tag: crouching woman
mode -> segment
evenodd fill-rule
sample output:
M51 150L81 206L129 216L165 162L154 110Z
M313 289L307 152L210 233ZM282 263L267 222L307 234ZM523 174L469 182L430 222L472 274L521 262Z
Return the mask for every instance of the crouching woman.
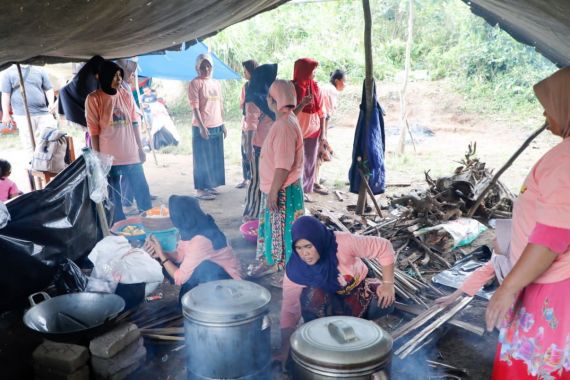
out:
M164 252L158 240L152 234L145 244L145 249L160 262L166 275L177 285L181 286L179 301L185 293L202 283L225 279L241 279L237 259L224 234L215 223L214 219L200 208L198 200L194 197L173 195L169 199L169 205L170 217L174 225L180 231L180 239L175 252Z
M355 236L347 232L334 232L326 228L322 223L312 216L302 216L292 226L293 253L287 265L283 283L283 299L280 318L282 341L281 356L288 352L290 337L302 315L304 322L308 322L317 318L336 315L354 316L369 319L375 319L392 312L395 298L394 281L394 251L390 241L377 237ZM369 269L360 258L375 259L382 265L384 281L366 277Z

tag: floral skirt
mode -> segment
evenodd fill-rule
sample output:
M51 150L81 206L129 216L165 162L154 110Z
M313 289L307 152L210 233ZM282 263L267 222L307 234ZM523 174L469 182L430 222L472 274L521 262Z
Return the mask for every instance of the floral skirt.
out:
M274 212L266 207L267 199L267 195L262 192L261 204L263 208L260 212L259 217L259 222L257 248L257 257L259 261L264 256L268 265L273 265L277 264L280 270L284 268L292 252L292 245L291 228L294 221L304 214L304 203L303 192L300 180L281 190L278 194L278 211Z
M556 283L546 284L533 283L527 286L520 295L515 306L510 310L500 331L498 351L493 370L493 379L570 379L570 303L567 298L568 290L570 286L570 278Z

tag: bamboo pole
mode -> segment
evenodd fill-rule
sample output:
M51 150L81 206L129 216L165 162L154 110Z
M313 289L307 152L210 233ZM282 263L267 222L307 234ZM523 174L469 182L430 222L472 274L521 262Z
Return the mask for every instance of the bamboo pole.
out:
M517 150L493 177L492 179L485 189L481 192L473 205L468 212L467 217L471 218L475 213L486 195L490 190L497 182L499 178L513 163L518 157L528 146L531 142L547 128L548 124L545 122L543 125L532 133Z
M366 66L365 71L365 82L364 82L366 102L365 123L364 127L365 131L364 136L367 136L372 113L374 84L373 71L372 42L371 34L372 28L372 22L370 5L369 0L362 0L365 26L364 31L365 62ZM362 215L365 211L367 194L365 183L368 179L361 175L361 182L358 197L357 205L355 213L358 215ZM364 149L363 156L359 158L364 162L366 162L368 154L367 149L367 144L364 144Z
M32 147L35 152L36 145L35 140L35 136L32 124L27 98L27 94L25 89L25 85L20 64L21 63L16 64L19 77L20 84L20 88L24 105L24 109L25 109L28 126L28 130L29 130ZM5 110L4 112L9 112L9 110Z
M404 153L405 147L405 142L406 130L408 130L411 136L411 132L407 124L406 109L406 92L411 63L411 51L413 39L413 29L414 11L413 0L409 0L408 23L408 32L406 46L405 68L404 81L400 93L400 134L398 146L398 154L400 155Z

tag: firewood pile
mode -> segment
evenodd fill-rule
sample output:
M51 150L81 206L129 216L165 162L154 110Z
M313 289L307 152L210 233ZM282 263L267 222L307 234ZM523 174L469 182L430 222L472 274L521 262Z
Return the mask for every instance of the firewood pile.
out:
M450 268L456 261L465 255L461 249L453 249L455 244L452 236L444 229L436 229L427 233L421 232L423 228L438 226L443 223L465 217L478 196L490 184L494 172L485 166L487 165L476 157L476 143L472 143L468 148L452 175L434 179L426 172L426 188L421 190L413 190L406 194L389 197L387 209L383 218L374 213L357 216L353 213L333 211L321 208L311 210L314 215L335 230L346 231L362 236L372 235L381 236L391 241L395 249L397 266L396 277L397 293L402 299L426 306L426 301L421 294L428 292L438 296L438 291L430 283L430 278L444 269ZM475 218L485 221L491 218L511 218L514 195L498 180L488 192L475 214ZM381 278L380 266L375 263L367 262L372 272Z

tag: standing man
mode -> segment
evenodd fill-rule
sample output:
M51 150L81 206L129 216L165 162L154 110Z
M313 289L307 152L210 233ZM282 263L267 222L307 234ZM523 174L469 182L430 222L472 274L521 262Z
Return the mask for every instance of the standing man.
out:
M35 66L25 65L21 65L22 73L31 119L32 129L36 138L44 127L56 127L56 121L54 117L55 110L54 95L54 91L50 82L47 74L43 68ZM23 147L29 155L30 160L33 154L33 147L27 120L18 71L16 65L12 65L9 69L4 72L1 80L0 89L2 93L1 99L3 112L2 120L2 124L7 125L11 125L16 124L19 130L20 139ZM10 107L13 112L13 119L10 113Z

